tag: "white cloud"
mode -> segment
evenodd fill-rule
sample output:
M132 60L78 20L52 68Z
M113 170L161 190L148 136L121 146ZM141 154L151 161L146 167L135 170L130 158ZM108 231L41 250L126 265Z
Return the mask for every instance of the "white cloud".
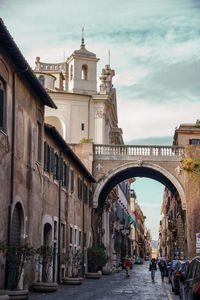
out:
M124 135L124 140L127 141L143 137L148 137L155 136L153 137L172 135L174 134L175 127L182 123L193 123L199 118L200 114L200 102L196 104L188 103L175 104L171 103L167 104L155 104L144 102L139 100L131 102L124 99L120 99L118 103L119 119L119 124L123 129Z

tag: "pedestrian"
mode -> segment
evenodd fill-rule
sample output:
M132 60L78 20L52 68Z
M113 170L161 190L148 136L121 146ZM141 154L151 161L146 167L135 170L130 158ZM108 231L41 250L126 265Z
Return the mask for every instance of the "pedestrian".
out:
M151 271L151 277L153 284L155 281L155 271L157 271L157 267L155 258L152 258L149 266L149 271Z
M164 259L161 259L158 264L160 270L162 281L164 280L164 277L166 273L166 263Z
M127 257L125 264L126 272L126 277L129 277L130 275L130 260L128 256Z

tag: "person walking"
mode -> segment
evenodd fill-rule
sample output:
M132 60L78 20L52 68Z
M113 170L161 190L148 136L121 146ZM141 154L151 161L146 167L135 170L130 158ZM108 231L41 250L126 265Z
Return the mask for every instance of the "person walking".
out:
M126 272L126 277L129 277L130 275L130 260L128 256L127 257L125 264Z
M151 277L153 284L155 281L155 271L157 271L157 267L155 258L152 258L149 266L149 271L151 271Z
M161 259L159 263L158 264L160 270L162 281L164 280L164 277L166 273L166 264L164 260L165 259Z

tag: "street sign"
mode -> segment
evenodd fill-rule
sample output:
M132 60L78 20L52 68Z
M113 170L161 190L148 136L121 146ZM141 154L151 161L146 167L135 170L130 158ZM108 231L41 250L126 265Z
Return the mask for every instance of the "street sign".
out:
M200 244L200 233L196 233L196 244Z
M200 253L200 249L196 249L196 253Z
M179 250L175 250L174 253L177 257L180 253L180 251Z

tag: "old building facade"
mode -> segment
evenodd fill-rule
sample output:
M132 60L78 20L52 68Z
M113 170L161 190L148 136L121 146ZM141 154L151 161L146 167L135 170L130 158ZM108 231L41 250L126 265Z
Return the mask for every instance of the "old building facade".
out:
M86 252L91 243L92 193L92 185L95 181L89 171L71 149L55 127L44 124L44 105L56 110L56 105L39 82L7 30L2 20L0 21L0 111L0 141L1 145L0 154L0 164L1 170L0 175L2 186L0 197L0 213L1 217L0 230L0 240L9 246L29 244L36 249L43 245L48 246L52 249L53 257L48 280L60 282L63 277L72 275L72 271L83 275L87 268L87 257ZM19 284L19 288L28 288L33 281L43 280L43 268L34 257L24 268ZM10 288L13 280L13 271L1 252L0 257L1 262L0 283L0 288ZM79 251L80 257L76 270L72 266L74 251Z

